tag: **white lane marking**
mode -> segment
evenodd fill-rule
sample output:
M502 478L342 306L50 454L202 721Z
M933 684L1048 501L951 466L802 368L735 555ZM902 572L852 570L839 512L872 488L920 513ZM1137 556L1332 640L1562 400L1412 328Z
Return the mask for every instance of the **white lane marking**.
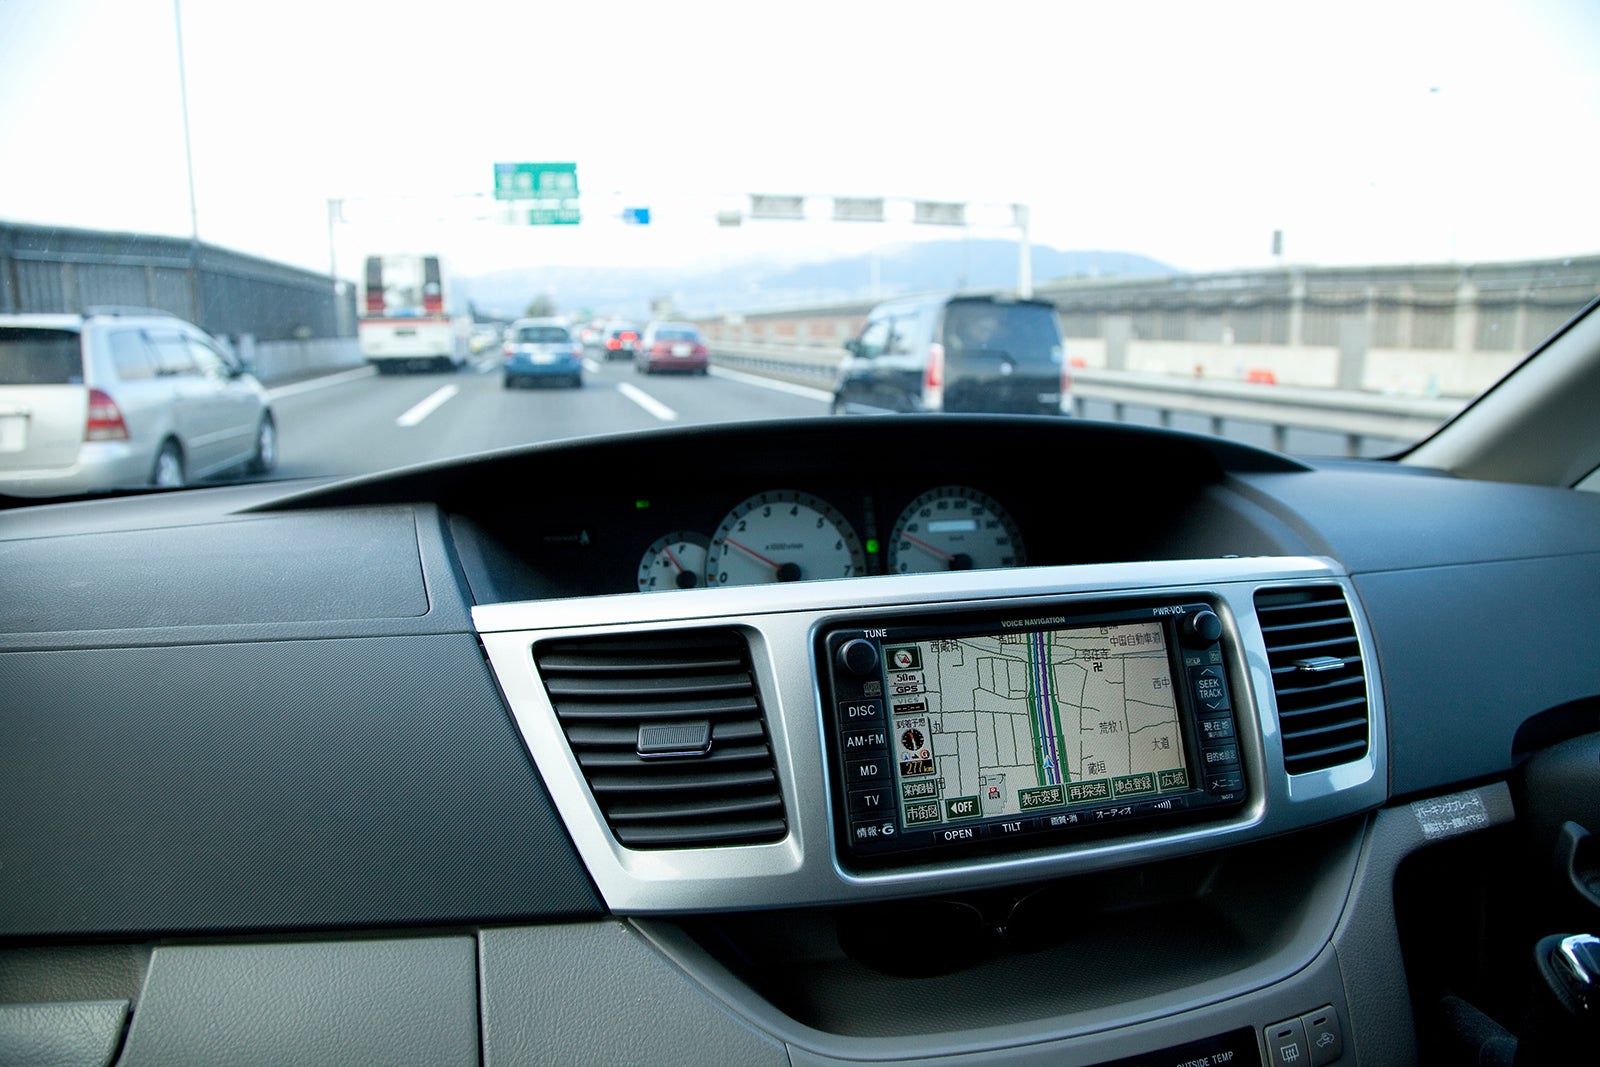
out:
M833 400L833 394L827 391L775 379L767 378L713 366L708 369L710 374L729 380L829 403Z
M488 374L497 369L498 361L492 361L482 362L476 366L477 373L484 374Z
M272 388L267 390L268 399L275 401L282 398L301 394L375 375L376 371L373 366L367 365L349 370Z
M453 384L442 387L405 412L396 419L396 425L403 427L412 427L420 423L459 392L459 386Z
M676 412L647 393L625 382L617 384L616 388L619 393L662 421L675 421L678 417Z
M591 359L585 358L583 364L586 370L591 373L598 373L601 369L599 364L595 360Z

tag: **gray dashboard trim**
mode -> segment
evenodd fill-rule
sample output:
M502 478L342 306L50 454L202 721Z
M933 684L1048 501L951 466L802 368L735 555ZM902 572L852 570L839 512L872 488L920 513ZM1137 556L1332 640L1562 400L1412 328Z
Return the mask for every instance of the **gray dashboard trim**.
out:
M1251 599L1258 588L1312 582L1338 584L1348 596L1363 649L1373 645L1351 584L1332 560L1305 557L1261 557L899 576L478 606L473 613L496 678L572 839L609 909L620 914L647 914L841 903L997 885L1138 863L1254 840L1377 807L1387 798L1386 724L1375 672L1367 673L1372 742L1365 759L1334 769L1290 777L1284 774L1268 658ZM820 628L910 608L927 611L1056 606L1071 609L1113 597L1133 595L1212 600L1223 619L1235 660L1228 664L1238 710L1241 751L1253 795L1244 808L1224 820L1045 850L872 872L846 869L836 855L814 643ZM752 846L652 851L624 849L611 835L566 742L534 665L530 647L546 638L674 630L687 624L732 626L747 635L791 830L780 842Z
M120 1041L129 1009L128 1000L10 1004L0 1005L0 1064L27 1065L31 1067L103 1067L110 1063Z
M377 1063L423 1067L469 1066L480 1063L475 974L476 944L471 936L401 940L162 947L156 950L148 979L131 1025L119 1067L172 1067L186 1063L225 1067L271 1063L324 1064Z

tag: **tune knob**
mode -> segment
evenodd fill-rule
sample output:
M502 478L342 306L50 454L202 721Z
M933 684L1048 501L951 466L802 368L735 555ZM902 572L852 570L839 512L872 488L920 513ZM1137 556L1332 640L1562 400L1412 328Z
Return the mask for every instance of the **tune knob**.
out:
M866 677L875 673L879 663L879 653L876 645L868 640L857 638L845 642L838 650L836 657L839 668L847 674L857 677Z

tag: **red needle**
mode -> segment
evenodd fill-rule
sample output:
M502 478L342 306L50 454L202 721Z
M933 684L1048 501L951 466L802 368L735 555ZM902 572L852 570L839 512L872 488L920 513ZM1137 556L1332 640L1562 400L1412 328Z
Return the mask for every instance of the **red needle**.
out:
M753 558L771 567L777 572L781 565L765 556L738 542L730 538L724 538L725 542L730 545L741 550Z
M666 556L673 565L680 573L684 571L684 568L674 555L669 547L664 547L663 551Z
M946 552L929 543L909 534L902 533L901 537L948 562L955 559L954 555Z

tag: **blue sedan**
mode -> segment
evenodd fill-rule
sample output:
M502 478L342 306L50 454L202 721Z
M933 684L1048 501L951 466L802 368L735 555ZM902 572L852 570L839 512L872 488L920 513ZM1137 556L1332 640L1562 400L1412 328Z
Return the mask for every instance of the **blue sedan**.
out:
M507 388L536 380L555 380L580 388L583 383L583 345L573 339L566 324L557 320L523 319L513 323L504 346L503 385Z

